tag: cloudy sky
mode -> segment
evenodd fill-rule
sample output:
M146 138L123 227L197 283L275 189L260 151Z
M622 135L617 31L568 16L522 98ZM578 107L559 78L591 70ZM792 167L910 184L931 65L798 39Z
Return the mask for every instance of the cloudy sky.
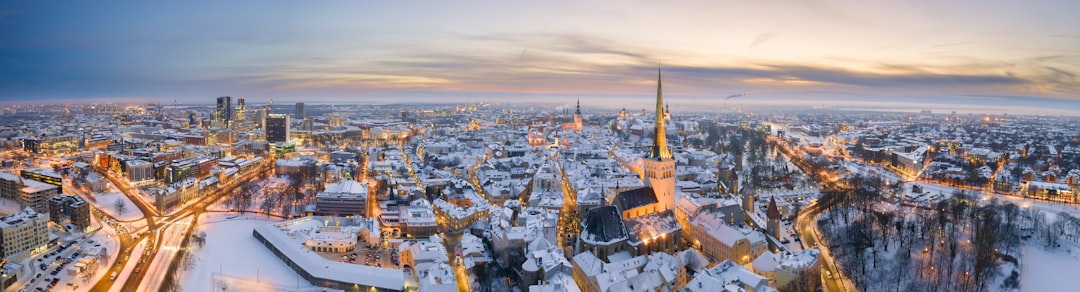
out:
M229 95L256 101L274 99L284 101L367 102L465 100L569 100L581 96L583 103L611 105L654 95L657 62L663 63L665 95L685 103L722 100L732 94L749 93L732 102L749 102L885 104L937 102L1080 109L1080 1L915 1L698 1L385 1L313 2L291 1L109 1L43 1L0 4L0 102L134 100L209 104L217 96Z

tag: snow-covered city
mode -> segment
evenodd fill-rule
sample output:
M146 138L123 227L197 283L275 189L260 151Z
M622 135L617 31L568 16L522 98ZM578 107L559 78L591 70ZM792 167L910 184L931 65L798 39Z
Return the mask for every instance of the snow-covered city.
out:
M0 4L0 292L392 292L862 292L981 292L1078 291L1080 263L1080 0L844 1L650 1L646 0L538 1L76 1L6 1Z
M557 106L496 104L343 106L250 104L243 99L218 98L213 106L121 105L13 107L5 118L2 187L5 291L65 290L78 291L679 291L1046 290L1079 283L1065 274L1080 263L1078 200L1080 192L1080 143L1071 118L933 113L840 112L836 111L680 113L663 100L662 77L657 77L655 107L638 112L589 110L578 103Z

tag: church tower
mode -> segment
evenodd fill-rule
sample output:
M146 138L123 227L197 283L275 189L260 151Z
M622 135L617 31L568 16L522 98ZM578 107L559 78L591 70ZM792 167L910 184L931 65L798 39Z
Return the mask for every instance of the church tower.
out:
M576 130L581 131L582 129L582 115L580 109L580 99L577 100L576 110L573 118L574 120L574 126Z
M675 161L667 146L664 113L664 105L662 93L661 78L659 68L658 70L657 97L655 111L655 118L654 145L648 157L644 161L645 179L645 183L652 188L656 195L658 202L657 211L673 210L676 201L675 188Z

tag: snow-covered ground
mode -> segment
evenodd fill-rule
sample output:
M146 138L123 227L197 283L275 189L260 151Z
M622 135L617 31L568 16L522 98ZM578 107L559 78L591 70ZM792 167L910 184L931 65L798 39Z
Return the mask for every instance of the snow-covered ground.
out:
M1020 287L1022 291L1069 291L1080 286L1080 277L1076 277L1076 270L1080 265L1080 255L1076 249L1050 251L1036 244L1027 242L1022 250L1021 263L1022 271L1020 275L1021 280Z
M5 215L17 213L20 209L20 204L16 201L12 199L0 198L0 214Z
M91 202L96 208L115 218L120 221L130 221L143 218L143 215L133 202L128 198L119 192L108 192L104 193L96 194L96 199ZM124 207L123 214L117 208L117 200L120 200Z
M257 226L281 221L254 214L239 216L235 213L210 213L201 216L196 231L206 232L206 244L202 247L193 247L194 265L191 270L185 271L181 279L184 291L210 291L222 285L228 286L229 291L262 291L267 289L275 291L302 289L310 289L314 286L301 278L252 236L253 229ZM241 282L248 283L256 283L259 285L234 285Z

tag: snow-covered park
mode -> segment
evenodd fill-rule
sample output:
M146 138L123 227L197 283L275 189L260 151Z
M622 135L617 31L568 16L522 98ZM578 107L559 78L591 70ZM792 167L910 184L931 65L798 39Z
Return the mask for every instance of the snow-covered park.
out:
M1020 286L1022 291L1067 291L1080 287L1080 277L1075 277L1075 271L1080 265L1080 251L1074 245L1067 249L1049 250L1041 246L1029 244L1023 247L1021 259L1022 263L1021 282Z

